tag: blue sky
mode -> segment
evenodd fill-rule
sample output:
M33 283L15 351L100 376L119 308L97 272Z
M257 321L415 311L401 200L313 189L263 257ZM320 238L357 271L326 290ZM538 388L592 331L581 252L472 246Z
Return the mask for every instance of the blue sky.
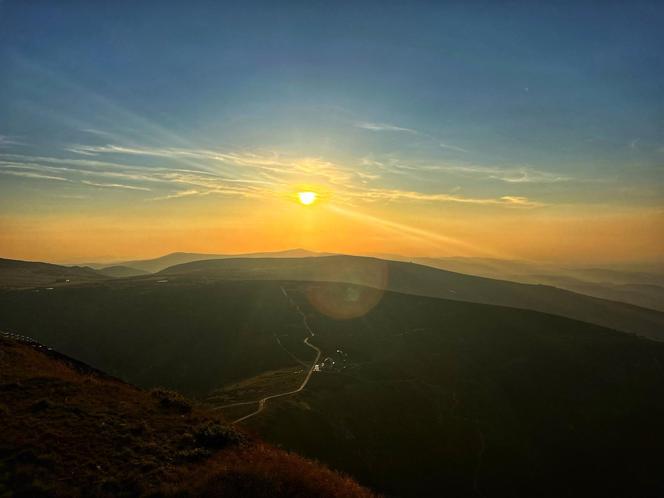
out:
M339 203L426 203L427 213L436 205L484 204L495 209L522 207L549 215L583 209L620 213L647 209L660 218L664 193L664 6L656 2L478 2L273 2L268 3L180 2L25 2L6 0L0 4L0 189L2 214L96 212L127 202L175 202L185 197L249 197L284 188L291 182L320 184L338 193ZM186 170L187 178L169 176L169 171ZM80 201L90 195L97 200L82 207Z

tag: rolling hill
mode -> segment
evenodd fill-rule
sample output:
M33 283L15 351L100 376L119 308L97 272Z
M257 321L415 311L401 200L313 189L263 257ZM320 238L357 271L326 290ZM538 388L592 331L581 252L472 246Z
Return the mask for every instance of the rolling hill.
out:
M297 327L297 319L281 300L274 300L274 284L258 282L222 282L214 284L163 282L140 278L124 280L109 280L102 284L55 288L47 293L30 290L0 292L0 330L20 332L71 356L141 387L165 386L190 395L201 395L230 381L252 376L264 371L291 365L292 360L273 339L274 324Z
M21 342L0 336L0 473L0 495L22 497L110 497L125 496L176 497L197 496L218 497L370 497L374 495L351 480L320 465L269 446L257 439L227 426L219 416L190 402L177 393L158 389L146 392L37 344Z
M274 444L318 460L385 494L397 496L658 496L663 493L658 454L664 443L664 368L664 344L582 322L534 311L398 293L347 283L192 278L181 274L173 279L165 275L57 288L48 293L20 290L0 292L0 330L17 330L74 357L145 388L163 386L193 395L232 420L254 411L260 398L294 390L301 383L316 354L302 341L309 336L304 319L315 335L309 339L322 353L320 364L303 391L267 401L264 411L240 423Z
M292 249L282 251L239 254L234 255L176 252L152 259L136 260L116 263L114 266L120 266L127 267L149 273L154 273L175 265L183 264L196 261L215 259L236 258L240 257L245 258L297 258L321 256L327 254L314 252L303 249ZM102 269L109 266L101 263L91 263L87 266L98 269Z
M0 288L27 288L39 286L57 286L67 284L77 284L102 280L109 277L91 268L82 266L64 266L46 263L5 259L0 258Z
M218 279L240 279L324 281L349 282L403 293L529 309L559 315L632 333L658 340L664 340L664 313L619 302L610 301L575 293L550 286L526 284L460 274L417 264L353 256L326 256L315 258L266 259L231 259L198 261L174 266L161 271L158 275L171 278Z
M100 273L107 276L115 278L125 278L144 275L148 275L150 272L134 268L127 266L117 265L115 266L110 266L101 268L97 270Z
M660 496L664 491L658 462L664 436L661 418L664 414L664 344L541 313L386 292L376 306L363 316L341 321L319 312L310 287L286 286L316 334L313 341L331 360L298 397L273 399L261 414L242 422L274 443L324 461L335 468L345 470L376 489L393 496ZM350 296L346 284L321 284L329 302L345 303ZM248 391L253 382L246 380L240 388ZM233 386L223 392L227 398L233 396Z
M604 299L619 301L664 312L664 272L661 266L655 263L643 267L629 268L583 268L569 267L550 264L537 264L528 262L485 258L461 257L449 258L414 258L414 262L432 267L465 274L524 283L549 285L579 293ZM388 258L403 260L398 257Z

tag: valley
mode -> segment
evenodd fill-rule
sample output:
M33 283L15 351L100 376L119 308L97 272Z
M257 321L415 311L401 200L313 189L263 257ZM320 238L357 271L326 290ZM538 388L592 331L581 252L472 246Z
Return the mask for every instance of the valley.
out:
M146 388L161 386L195 397L240 427L245 427L275 445L318 460L357 478L360 483L388 495L421 496L446 490L455 496L538 494L545 496L635 487L646 493L659 492L654 451L664 440L659 421L664 414L660 393L664 388L664 344L606 328L533 311L385 291L352 283L222 279L207 275L170 275L107 281L39 292L34 289L0 293L0 329L22 333L120 378ZM616 460L609 448L623 447L630 460ZM542 494L542 482L550 492Z

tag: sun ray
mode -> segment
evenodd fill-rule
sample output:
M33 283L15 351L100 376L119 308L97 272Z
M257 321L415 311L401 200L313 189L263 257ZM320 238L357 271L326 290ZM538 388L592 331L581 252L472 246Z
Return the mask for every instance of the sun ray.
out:
M329 205L327 208L337 213L384 229L392 232L396 232L403 236L405 235L417 240L424 242L428 242L434 245L442 244L466 251L466 254L479 255L490 257L507 257L507 255L482 247L451 237L440 234L435 232L414 227L391 221L354 210L346 209L337 205Z

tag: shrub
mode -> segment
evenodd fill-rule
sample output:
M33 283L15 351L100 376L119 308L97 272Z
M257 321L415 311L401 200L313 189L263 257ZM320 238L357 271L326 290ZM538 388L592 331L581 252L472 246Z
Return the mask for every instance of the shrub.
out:
M195 439L198 444L206 448L220 449L232 445L240 445L246 443L247 439L245 435L230 427L217 423L210 423L198 428L194 434Z
M192 403L181 395L180 393L160 388L156 388L151 391L152 397L157 399L160 407L163 409L180 413L190 413L192 410Z

